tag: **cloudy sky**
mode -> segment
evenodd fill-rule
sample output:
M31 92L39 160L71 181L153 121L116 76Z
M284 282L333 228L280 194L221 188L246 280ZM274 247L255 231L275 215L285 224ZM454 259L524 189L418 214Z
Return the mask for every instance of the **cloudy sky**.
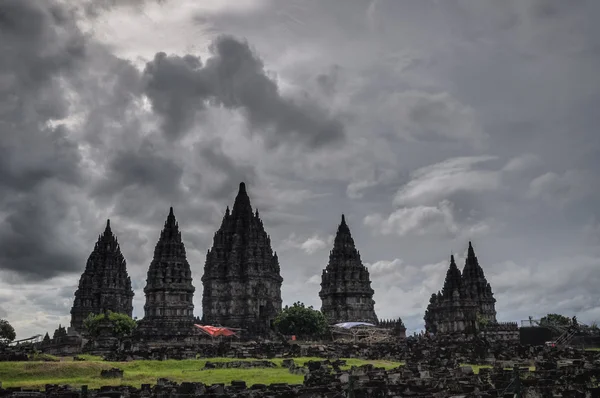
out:
M2 0L0 6L0 317L8 318L22 338L67 324L74 291L88 256L108 217L119 239L135 289L134 316L143 316L145 276L156 241L171 204L181 225L196 287L196 315L201 315L201 277L206 253L227 205L232 205L240 181L246 181L254 208L258 207L282 266L284 304L299 300L320 308L319 283L342 211L371 275L379 318L402 317L410 331L419 330L429 295L441 288L451 253L455 253L461 266L470 239L495 293L499 321L517 321L555 311L588 322L600 320L600 180L597 174L600 164L600 33L596 18L600 13L600 1L514 0L501 1L464 0L159 0Z

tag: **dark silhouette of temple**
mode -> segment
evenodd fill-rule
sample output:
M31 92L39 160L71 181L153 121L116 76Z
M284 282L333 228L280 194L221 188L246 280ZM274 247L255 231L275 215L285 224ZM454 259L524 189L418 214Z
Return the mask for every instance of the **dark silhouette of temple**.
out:
M122 313L132 316L133 307L132 302L134 294L127 271L125 258L122 254L116 237L112 232L108 219L105 230L99 237L92 252L88 258L85 269L80 278L78 288L74 294L75 298L71 313L71 327L78 332L84 332L84 320L91 314L99 314L108 311Z
M360 254L357 250L349 228L343 214L338 228L333 247L330 253L329 262L322 274L321 290L319 294L322 301L322 306L321 310L331 324L353 321L377 324L378 320L374 308L375 301L373 299L374 292L372 288L368 270L362 263Z
M202 281L204 286L202 303L203 309L203 323L211 325L220 325L244 330L243 334L252 335L267 334L275 317L282 310L281 287L283 279L280 275L280 268L277 256L272 250L270 238L266 233L258 211L254 213L244 184L242 181L231 212L227 207L221 226L214 236L213 245L207 254Z
M185 248L174 213L171 207L159 239L155 247L153 260L150 264L147 275L146 285L144 289L146 300L144 307L144 317L140 322L135 334L142 338L152 340L175 336L190 336L193 332L194 314L193 295L195 290Z
M469 242L468 254L462 274L458 268L452 255L442 290L436 294L432 294L424 317L426 330L435 333L474 332L479 329L479 323L496 323L495 301L490 285L487 281L475 255L471 242Z

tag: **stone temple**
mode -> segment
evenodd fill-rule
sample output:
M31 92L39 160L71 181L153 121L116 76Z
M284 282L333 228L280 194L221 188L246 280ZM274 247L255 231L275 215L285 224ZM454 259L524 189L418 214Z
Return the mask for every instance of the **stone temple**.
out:
M112 232L110 225L110 220L107 220L105 231L99 237L92 252L87 261L85 270L81 276L71 312L71 327L78 332L83 332L83 323L89 314L99 314L108 311L123 313L132 317L133 306L132 302L134 294L127 271L125 258L122 254L116 237Z
M144 317L140 322L136 332L139 336L149 340L157 340L179 336L188 336L193 334L194 314L193 296L195 289L192 283L192 277L190 267L186 257L186 252L172 206L159 239L155 247L153 259L148 270L146 284L144 291L146 298L144 309Z
M344 216L343 215L335 237L333 249L330 253L329 263L322 274L321 290L319 294L322 301L322 306L321 310L331 324L343 322L367 322L377 324L378 320L374 310L375 301L373 299L374 291L371 287L368 269L362 264L360 254L357 250Z
M265 230L257 210L254 214L244 183L242 181L231 212L227 207L221 226L214 236L213 245L207 254L202 280L204 288L203 293L203 323L209 325L219 325L234 328L242 328L245 335L264 335L269 333L272 321L282 309L281 288L283 279L280 275L280 268L277 255L272 251L270 239Z
M487 281L475 255L471 242L469 242L468 254L462 274L457 267L453 255L451 259L442 290L436 294L432 295L424 317L426 330L435 333L442 333L475 332L478 328L478 324L482 319L493 324L497 323L495 307L495 301L490 285Z

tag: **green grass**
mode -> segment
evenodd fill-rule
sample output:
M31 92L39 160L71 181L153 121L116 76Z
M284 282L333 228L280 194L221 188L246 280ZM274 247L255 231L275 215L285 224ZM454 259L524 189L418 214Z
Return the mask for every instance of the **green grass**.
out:
M600 347L593 347L591 348L586 348L585 351L600 351Z
M46 384L68 384L74 386L87 385L91 388L112 385L129 385L138 387L142 384L155 384L158 378L167 378L178 383L186 381L191 382L202 382L207 384L220 383L228 384L234 380L244 380L249 385L279 383L299 384L303 382L303 376L289 373L288 369L281 367L283 358L271 359L278 367L274 368L226 369L215 369L203 370L206 361L217 362L237 361L241 359L221 358L216 358L192 360L174 360L158 361L142 360L127 362L106 362L92 356L82 356L86 361L73 361L71 356L59 362L0 362L0 379L4 387L42 388ZM388 369L395 368L403 364L399 362L383 361L379 360L369 361L354 359L346 359L347 364L344 368L366 364L371 364ZM124 379L104 379L100 377L101 370L115 367L124 370ZM320 358L293 358L297 365L301 365L310 360L324 360Z
M493 368L493 366L491 365L482 365L466 364L462 364L459 366L471 366L475 374L479 374L480 369L489 368ZM532 372L536 370L535 366L530 366L528 370ZM503 369L505 370L513 370L513 368L509 367L505 368Z

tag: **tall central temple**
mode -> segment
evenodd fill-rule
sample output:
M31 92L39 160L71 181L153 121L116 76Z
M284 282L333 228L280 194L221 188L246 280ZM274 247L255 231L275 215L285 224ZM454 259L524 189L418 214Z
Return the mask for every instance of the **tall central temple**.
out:
M190 336L193 332L194 314L193 296L195 289L192 283L190 266L187 260L186 252L172 206L158 241L155 247L154 256L147 273L147 283L144 289L146 300L144 307L144 317L140 322L136 332L141 336L147 339L158 339L168 336Z
M265 231L258 212L253 212L245 185L242 181L231 212L227 207L221 226L214 236L213 247L208 251L202 279L203 285L203 323L243 329L245 334L253 335L268 333L272 321L282 309L281 288L283 279L280 275L280 268L277 256L272 250L270 238Z
M330 323L349 322L355 321L360 322L379 323L374 308L375 301L373 300L374 290L372 289L368 270L362 263L360 254L357 250L344 216L343 214L337 232L327 267L323 270L321 288L319 295L322 301L322 312Z

